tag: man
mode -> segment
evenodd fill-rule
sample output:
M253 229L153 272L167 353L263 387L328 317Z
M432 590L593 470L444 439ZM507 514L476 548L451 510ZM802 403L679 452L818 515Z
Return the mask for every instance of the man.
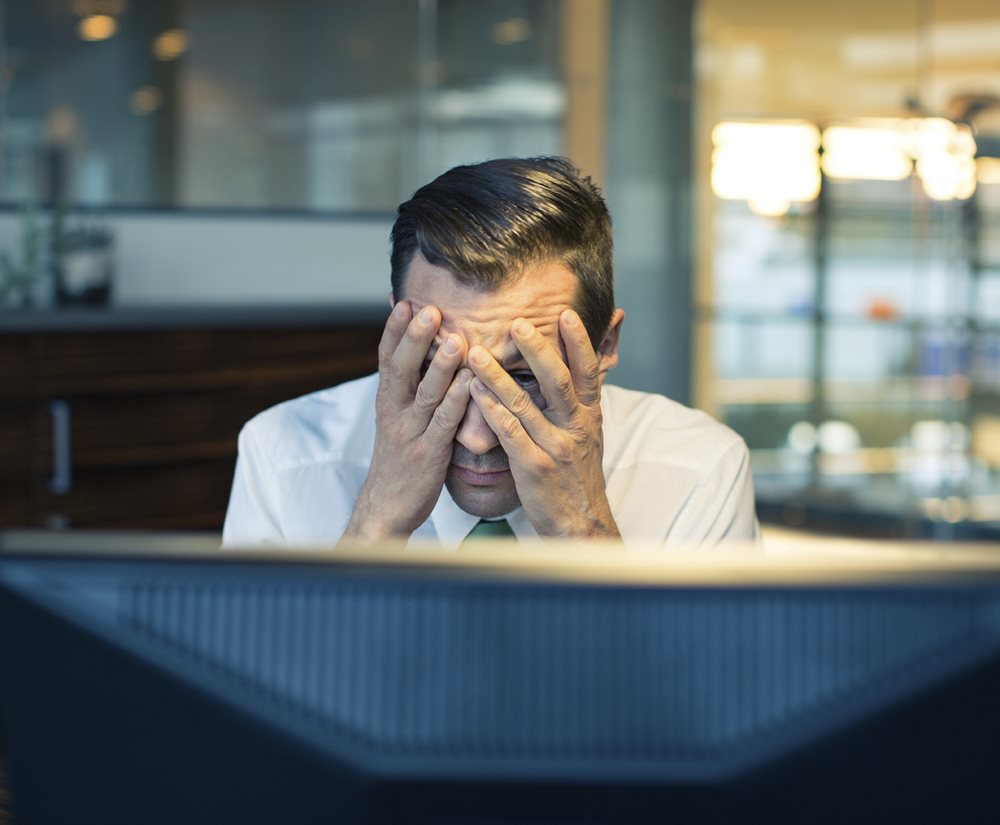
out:
M412 537L453 547L489 527L521 537L621 538L627 541L694 543L757 538L747 447L737 435L708 417L662 397L605 385L606 373L616 365L624 311L613 306L611 221L599 191L564 159L502 159L452 169L418 191L399 208L391 237L391 312L380 344L378 374L282 404L255 417L241 432L236 474L224 531L224 544L332 544L343 538L363 542Z

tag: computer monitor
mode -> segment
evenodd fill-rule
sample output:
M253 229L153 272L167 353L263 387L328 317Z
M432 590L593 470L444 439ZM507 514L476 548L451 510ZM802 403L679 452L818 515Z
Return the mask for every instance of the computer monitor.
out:
M835 556L636 552L571 545L542 549L492 544L464 553L398 548L236 552L157 536L6 535L0 538L0 687L15 823L424 823L448 825L663 822L994 822L1000 812L1000 549L933 548L871 551Z

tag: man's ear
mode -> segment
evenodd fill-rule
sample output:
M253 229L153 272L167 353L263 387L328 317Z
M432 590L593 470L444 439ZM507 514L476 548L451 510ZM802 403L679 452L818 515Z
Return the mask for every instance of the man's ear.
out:
M625 315L623 309L617 307L613 313L611 321L603 339L597 350L599 366L599 379L602 384L608 371L618 364L618 348L621 330Z

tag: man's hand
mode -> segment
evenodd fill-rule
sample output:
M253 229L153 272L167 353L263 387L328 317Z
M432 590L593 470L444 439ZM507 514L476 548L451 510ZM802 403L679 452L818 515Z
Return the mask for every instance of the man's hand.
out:
M421 378L421 370L441 323L440 313L434 306L425 306L415 315L408 301L398 301L389 317L379 347L379 385L376 398L376 436L371 466L344 536L353 540L372 541L393 536L408 536L429 516L439 496L451 458L455 434L468 406L471 371L459 368L464 358L464 342L459 335L449 335L441 344Z
M511 329L512 339L533 372L546 403L543 411L482 346L471 347L469 363L476 376L471 385L472 395L508 457L519 498L533 526L543 536L620 538L606 495L602 464L603 450L599 362L578 314L568 309L559 317L559 332L569 364L563 362L555 348L525 319L514 320Z

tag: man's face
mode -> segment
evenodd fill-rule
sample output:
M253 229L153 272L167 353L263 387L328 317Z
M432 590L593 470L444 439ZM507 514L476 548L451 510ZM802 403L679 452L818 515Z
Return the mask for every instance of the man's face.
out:
M446 269L429 264L418 252L407 270L403 297L413 305L415 311L428 304L438 307L443 321L427 361L449 334L456 333L466 340L465 353L477 343L488 350L500 364L531 396L539 407L544 409L545 403L534 376L511 338L510 326L517 317L527 319L566 359L558 335L558 318L565 309L572 308L577 286L576 276L562 264L556 262L538 265L528 270L521 278L492 292L481 291L459 284ZM513 511L520 503L506 455L475 402L471 399L454 441L451 464L446 475L446 486L456 503L465 511L481 517L498 517Z

